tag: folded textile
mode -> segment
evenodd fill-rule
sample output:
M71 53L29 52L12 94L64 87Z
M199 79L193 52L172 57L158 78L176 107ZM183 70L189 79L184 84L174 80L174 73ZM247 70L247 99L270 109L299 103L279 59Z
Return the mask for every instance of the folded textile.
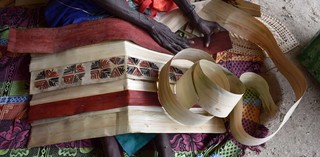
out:
M69 155L86 156L94 156L96 152L92 145L90 140L85 140L54 145L29 149L27 149L27 144L31 126L25 119L27 110L29 106L29 102L31 98L28 91L30 75L28 66L30 62L30 55L7 53L0 57L0 131L0 152L1 156L29 155L38 156L44 155L61 156Z
M129 40L134 42L139 45L148 49L164 53L171 54L169 51L163 48L150 37L146 32L131 24L122 20L113 18L106 18L104 19L89 21L77 24L74 24L57 28L38 28L22 30L14 29L10 29L8 50L12 52L29 53L51 53L60 52L68 49L92 44L112 40ZM231 43L228 32L220 32L213 35L209 49L204 46L203 40L195 39L196 43L189 46L200 48L211 54L231 48Z
M75 23L79 23L85 21L97 19L106 17L110 15L101 6L96 5L94 1L88 0L52 0L47 4L44 15L47 23L52 27L62 26Z
M0 102L0 120L7 120L18 119L22 119L24 115L25 111L26 111L29 104L27 103L23 103L7 104L1 104Z
M20 57L11 57L7 55L5 55L0 58L0 66L3 68L0 68L0 74L1 72L0 78L0 82L5 82L9 81L12 83L11 81L25 81L29 82L30 77L29 68L27 65L30 63L30 56L28 55L23 55ZM12 69L8 68L10 67L14 68ZM24 86L25 89L28 86ZM26 91L27 93L29 92L27 91Z
M5 7L7 8L0 9L0 25L1 27L5 26L9 26L11 28L30 28L38 26L40 21L41 13L41 8L35 8L33 9L21 7Z
M0 149L10 149L25 148L27 145L28 140L30 132L31 127L26 121L22 120L1 120L0 134Z
M17 156L36 157L42 157L46 156L55 157L64 157L68 156L85 157L95 157L98 155L97 154L96 150L91 147L87 147L89 148L75 146L70 148L71 147L60 148L62 147L54 146L43 146L45 147L29 148L31 149L26 148L14 149L0 149L1 155L1 156L6 157L10 157L14 156L19 157Z
M40 12L41 8L36 8L32 9L20 7L9 7L0 9L0 89L0 156L35 156L33 157L48 156L56 157L63 156L80 156L84 157L89 156L97 156L97 149L93 147L91 140L84 140L47 146L40 147L29 149L27 147L28 139L30 132L31 126L25 119L31 97L29 94L29 89L30 75L29 70L30 58L30 54L22 54L12 53L7 51L8 28L28 28L37 26L40 19Z
M8 44L8 40L9 28L8 26L3 26L1 27L0 28L0 45L2 46L6 46Z
M115 137L125 152L130 156L131 156L139 150L146 144L156 136L156 134L144 134L137 133L133 134L128 134L116 135Z

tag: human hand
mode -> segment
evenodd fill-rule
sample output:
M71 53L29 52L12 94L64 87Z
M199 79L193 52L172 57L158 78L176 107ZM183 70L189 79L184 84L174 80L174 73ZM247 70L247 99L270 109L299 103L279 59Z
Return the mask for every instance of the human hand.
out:
M205 42L205 47L209 47L211 41L210 40L211 35L220 31L225 31L225 29L218 24L218 23L205 20L201 18L199 18L196 20L191 21L191 25L195 28L196 28L203 34Z
M175 54L184 49L190 47L188 46L194 42L192 41L187 39L180 36L179 36L171 31L167 26L163 24L158 22L154 22L153 25L148 32L158 44L169 50L173 53Z

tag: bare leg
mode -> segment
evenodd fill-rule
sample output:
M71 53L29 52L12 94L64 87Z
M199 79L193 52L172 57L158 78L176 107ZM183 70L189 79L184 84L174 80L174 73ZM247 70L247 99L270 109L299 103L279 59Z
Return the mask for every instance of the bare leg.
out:
M169 142L169 138L168 134L158 134L155 139L155 142L156 148L159 154L159 157L173 157L174 155Z
M104 157L120 157L124 156L122 155L123 153L120 148L114 136L107 136L109 137L104 137L100 138L100 142L102 143L103 153L104 153Z

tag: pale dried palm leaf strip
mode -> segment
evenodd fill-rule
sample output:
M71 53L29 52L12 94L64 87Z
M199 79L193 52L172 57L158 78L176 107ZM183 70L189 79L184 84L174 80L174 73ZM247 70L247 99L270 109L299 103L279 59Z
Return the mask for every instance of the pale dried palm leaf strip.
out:
M306 82L305 78L300 70L289 60L285 56L281 51L271 33L263 24L251 16L242 11L227 4L219 0L211 0L203 9L199 15L208 20L212 21L216 21L230 31L240 35L255 43L267 51L268 54L276 65L280 72L284 74L284 75L292 86L296 94L296 98L300 98L304 93L306 86Z
M223 120L219 118L213 118L202 126L194 127L179 125L168 117L164 112L161 107L143 107L129 106L131 107L118 108L109 110L85 113L67 117L42 120L36 121L32 123L32 131L28 147L33 147L47 145L64 142L84 139L108 136L127 133L196 133L200 132L207 133L223 133L226 131L224 125ZM195 113L202 113L204 112L199 110Z
M250 81L253 79L244 80L243 84L236 76L212 61L212 59L203 51L195 49L184 49L171 59L174 61L177 59L184 59L194 63L187 71L177 82L175 96L170 90L166 73L167 73L170 66L171 60L161 70L159 78L159 98L160 102L171 118L180 123L186 125L200 125L207 121L199 121L206 118L210 119L210 115L204 118L200 115L195 114L188 110L195 104L199 104L202 108L213 116L224 118L228 116L231 111L239 101L241 99L245 89L244 85L257 91L259 91L260 98L266 100L263 101L265 110L271 112L275 110L275 105L270 95L268 85L261 77L253 73L246 74L250 76L253 75L254 81ZM253 82L258 80L257 84L251 84L246 82Z
M181 51L175 56L161 69L159 77L159 86L158 88L159 100L165 110L172 119L184 125L192 125L196 126L204 124L214 116L223 118L227 117L237 103L241 98L245 90L245 88L238 78L223 68L216 64L214 62L211 56L201 50L193 49L186 49ZM176 95L171 91L168 78L171 61L177 59L190 61L194 63L181 78L177 81L176 90ZM194 113L189 110L194 104L198 104L209 114L198 114ZM241 92L234 93L233 88L236 86L242 89Z
M141 81L137 80L127 79L120 79L115 81L107 83L103 83L86 85L69 88L62 89L53 91L45 92L33 95L32 99L30 102L30 106L41 105L41 104L50 103L58 101L81 98L82 97L86 97L110 93L124 91L129 90L133 90L151 92L155 92L157 91L157 87L156 82ZM67 93L69 94L64 94Z
M291 50L297 46L299 45L299 43L295 37L292 34L280 21L269 15L262 13L261 16L256 18L258 19L268 27L274 36L283 53L285 53ZM176 31L183 27L187 22L187 18L184 16L180 10L175 10L171 12L166 14L159 19L159 21L167 25L171 30L175 32ZM247 39L231 32L230 31L230 36L235 48L245 46L250 46L250 48L254 49L258 49L258 53L262 52L262 50L258 47L257 46L252 44L253 43L248 43ZM210 1L208 0L207 1L203 1L192 3L196 6L195 9L196 12L201 12L201 9ZM197 31L194 31L196 36L199 34ZM247 51L243 51L244 54Z
M242 111L242 103L240 103L236 106L235 111L232 115L231 124L231 129L233 134L238 141L244 144L249 145L258 145L264 143L273 137L281 128L287 121L301 100L304 94L307 87L306 80L304 76L300 70L282 53L275 40L271 32L259 21L253 17L219 0L212 0L204 7L199 15L208 20L217 22L221 25L228 30L241 36L255 43L265 50L281 73L286 77L293 89L296 97L296 103L289 109L277 131L265 138L256 138L251 136L245 132L243 127L241 123Z
M235 0L237 4L236 3L236 7L244 11L253 16L260 17L261 15L261 10L259 5L246 1L242 0Z
M241 82L246 86L246 89L249 89L254 91L258 96L262 103L264 111L272 115L276 112L278 108L275 104L273 100L269 91L269 86L265 79L258 75L252 72L247 72L243 74L240 77Z
M194 113L188 109L194 104L188 104L193 101L194 96L196 96L195 90L190 90L190 95L193 95L190 100L186 103L181 103L177 100L175 95L173 94L169 85L169 79L168 81L170 67L172 60L171 60L165 64L160 72L159 79L158 95L160 103L161 103L164 109L170 118L182 124L187 125L200 125L208 121L214 117L211 115L206 115ZM212 59L209 55L207 56L203 56L203 58L206 58L210 60ZM176 57L182 52L179 52L174 58L180 59L184 59L182 58ZM193 57L189 56L189 59ZM191 54L189 55L194 55L195 54Z
M277 19L271 16L264 13L262 13L260 17L257 17L258 21L259 20L270 30L283 53L286 53L290 51L299 45L299 43L297 40L289 30ZM245 41L250 42L246 39L233 33L230 33L231 40L235 39L233 38L238 38L237 42L238 41Z

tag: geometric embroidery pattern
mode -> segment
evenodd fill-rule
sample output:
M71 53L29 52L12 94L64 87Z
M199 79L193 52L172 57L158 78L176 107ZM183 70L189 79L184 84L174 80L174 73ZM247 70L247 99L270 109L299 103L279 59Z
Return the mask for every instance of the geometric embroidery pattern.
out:
M43 91L47 91L56 89L69 87L84 84L90 84L96 82L104 82L111 81L110 78L117 78L125 74L126 70L125 65L125 56L121 57L114 57L96 60L88 62L81 63L47 69L41 70L33 73L34 83L33 87L39 90ZM86 78L84 82L83 78ZM154 67L154 65L151 66ZM134 73L135 74L138 72Z
M170 80L175 82L179 80L183 74L183 71L175 67L171 66L170 68L169 77Z
M79 85L96 83L105 82L111 81L124 75L134 77L134 79L138 79L137 78L145 80L157 80L159 71L159 64L152 62L128 56L128 57L123 56L121 57L114 57L101 59L88 62L81 63L64 66L41 70L37 72L32 72L33 79L34 83L33 87L41 91L50 91ZM183 72L177 68L171 66L170 71L170 81L176 81L182 76Z
M158 77L159 67L154 63L147 61L132 57L128 57L128 63L127 70L127 74L135 76L143 76L147 77L156 78Z
M91 79L103 79L114 78L119 77L124 74L124 57L111 57L113 58L106 59L102 59L94 61L91 62L90 71Z

